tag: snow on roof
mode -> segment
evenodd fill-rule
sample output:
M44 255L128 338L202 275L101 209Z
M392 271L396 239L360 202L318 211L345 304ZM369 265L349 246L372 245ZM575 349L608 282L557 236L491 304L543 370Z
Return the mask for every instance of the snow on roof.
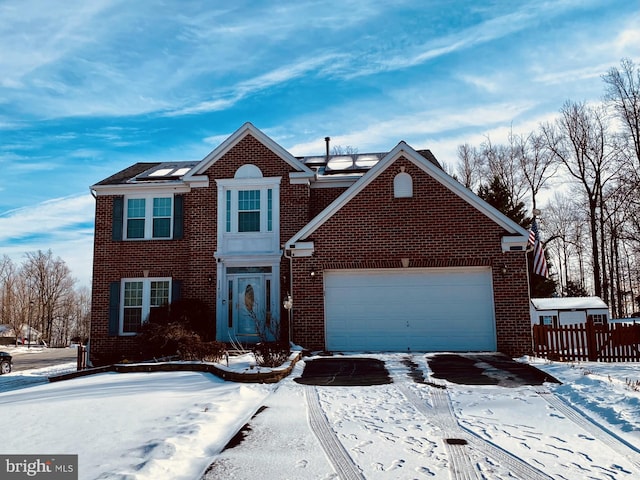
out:
M562 310L585 309L608 309L608 307L602 299L596 296L592 296L590 297L567 297L545 298L532 298L531 301L534 306L537 310Z

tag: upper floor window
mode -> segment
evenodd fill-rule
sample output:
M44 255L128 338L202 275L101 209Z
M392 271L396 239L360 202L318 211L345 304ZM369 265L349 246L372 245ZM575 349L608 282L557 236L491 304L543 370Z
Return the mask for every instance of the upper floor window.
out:
M243 164L236 172L233 178L216 179L217 191L217 226L218 254L245 254L249 252L277 252L280 247L279 235L280 197L280 184L283 177L263 177L260 169L252 164Z
M147 197L143 198L127 198L125 211L126 215L125 225L126 239L134 239L171 238L172 232L172 220L173 216L172 197Z
M226 190L225 200L226 204L225 209L225 230L227 233L246 232L269 232L273 231L273 190L270 188L260 188L258 189L230 189Z
M260 216L261 211L260 204L261 190L240 190L238 193L238 232L258 232L261 230L260 225Z

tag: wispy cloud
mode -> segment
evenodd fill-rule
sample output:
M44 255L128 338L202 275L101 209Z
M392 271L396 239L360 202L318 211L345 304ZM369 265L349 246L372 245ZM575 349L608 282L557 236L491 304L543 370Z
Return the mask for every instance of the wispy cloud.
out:
M93 220L95 205L95 201L89 193L85 195L74 196L49 200L39 204L13 210L0 214L0 244L11 243L19 239L45 233L52 234L57 234L72 226L91 224Z
M361 129L348 128L349 123L360 123L360 119L349 118L341 127L345 133L332 137L331 141L333 145L350 145L356 147L362 152L376 149L381 151L390 150L401 139L410 143L417 148L426 147L425 143L427 138L431 136L449 136L451 132L471 127L483 126L488 129L493 125L508 123L532 107L532 102L524 100L518 103L499 103L456 110L447 110L415 111L407 115L399 115L374 123L361 122ZM289 149L294 155L309 155L318 153L323 140L319 138L293 145Z
M17 263L23 261L25 253L51 250L54 255L63 259L81 284L89 286L91 277L93 248L93 225L95 201L90 194L54 199L39 204L17 209L0 214L0 251Z
M240 82L230 90L216 93L213 99L204 101L194 105L167 112L166 116L173 116L223 110L230 108L239 101L251 95L275 86L280 85L318 70L334 61L339 57L335 55L325 55L317 58L306 59L274 69L256 77Z

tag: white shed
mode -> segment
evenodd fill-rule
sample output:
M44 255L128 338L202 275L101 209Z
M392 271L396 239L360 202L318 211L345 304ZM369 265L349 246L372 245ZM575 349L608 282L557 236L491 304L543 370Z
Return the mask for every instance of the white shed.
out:
M590 297L568 297L546 298L532 298L530 310L532 324L547 325L557 326L558 325L581 324L586 322L589 316L593 319L594 324L607 324L609 319L609 309L605 302L600 298L596 296Z

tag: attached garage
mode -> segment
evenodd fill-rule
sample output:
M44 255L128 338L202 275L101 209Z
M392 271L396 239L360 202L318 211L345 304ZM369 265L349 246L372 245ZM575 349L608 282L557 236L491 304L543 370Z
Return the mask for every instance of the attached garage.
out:
M329 351L496 351L496 334L491 269L487 267L469 268L459 268L340 270L328 270L324 272L325 290L325 324L326 346Z

